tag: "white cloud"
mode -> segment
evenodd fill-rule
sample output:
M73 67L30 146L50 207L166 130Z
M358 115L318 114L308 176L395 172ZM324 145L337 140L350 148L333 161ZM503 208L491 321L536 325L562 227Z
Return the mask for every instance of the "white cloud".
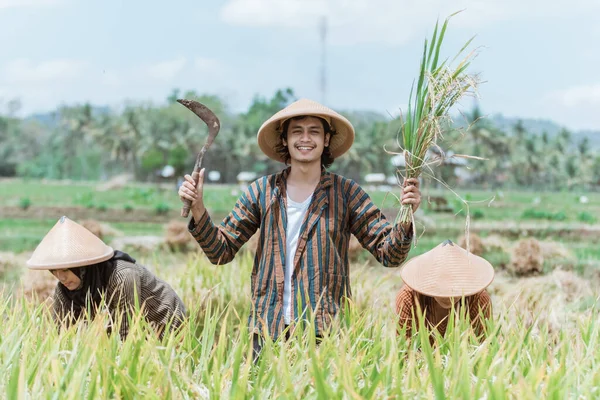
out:
M193 59L181 57L146 63L128 65L117 68L107 65L98 67L86 61L58 59L36 62L26 59L16 59L0 64L0 103L15 99L21 100L23 105L21 112L23 115L34 112L51 110L62 103L71 104L89 101L95 104L119 105L128 100L148 100L160 102L176 87L184 89L195 88L203 92L226 93L237 86L232 83L235 76L227 65L216 59L204 58Z
M306 26L310 22L309 18L315 18L321 15L325 15L329 14L329 3L317 0L307 0L303 1L291 0L232 0L221 9L221 15L225 21L234 24L253 26L275 26L298 27Z
M214 59L210 58L205 58L197 57L194 61L194 65L196 69L202 72L215 72L220 71L224 67L219 60Z
M66 4L68 2L65 0L0 0L0 9L16 8L33 7L47 7L58 6Z
M19 99L23 105L21 113L54 108L69 98L74 93L78 93L88 80L89 70L88 65L85 61L73 59L57 59L34 62L28 59L14 59L0 66L0 100L7 101L14 99Z
M142 69L144 73L147 77L162 80L169 81L175 78L186 66L188 60L184 57L178 57L178 58L161 62L143 67Z
M103 85L116 87L121 85L123 81L122 78L118 72L111 70L109 70L103 69L102 74L102 78L101 76L100 83Z
M471 28L485 26L496 21L560 17L568 15L585 15L600 10L600 2L596 0L556 0L549 2L545 0L454 0L450 2L446 0L430 0L410 1L384 0L230 0L221 10L221 19L230 24L235 25L256 27L303 28L316 28L322 16L327 16L331 32L330 41L336 44L348 44L378 42L397 44L405 43L423 30L431 28L432 21L439 17L440 19L459 10L466 10L453 19L454 26Z
M194 61L194 75L204 81L208 79L222 82L227 81L231 82L234 76L238 75L229 65L225 64L219 60L212 58L207 58L197 57Z
M552 92L547 96L549 100L558 102L562 106L569 108L573 108L585 106L591 106L600 107L600 83L596 84L572 86L566 89Z
M540 116L552 119L561 123L573 129L585 129L600 130L600 115L597 111L600 107L600 82L595 84L579 85L572 86L564 89L551 91L542 97L540 104Z
M65 59L60 59L44 61L35 63L28 59L16 59L7 63L2 70L5 80L11 83L28 84L61 80L68 80L80 77L87 64L81 60Z

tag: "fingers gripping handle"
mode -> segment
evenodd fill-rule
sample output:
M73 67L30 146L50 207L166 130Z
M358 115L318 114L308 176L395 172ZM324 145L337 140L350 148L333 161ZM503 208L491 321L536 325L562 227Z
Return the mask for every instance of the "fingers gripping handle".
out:
M191 207L191 201L187 199L185 199L184 204L181 211L181 216L185 218L187 218L189 214ZM200 172L196 169L195 168L192 174L192 179L193 179L196 186L198 185L199 173Z

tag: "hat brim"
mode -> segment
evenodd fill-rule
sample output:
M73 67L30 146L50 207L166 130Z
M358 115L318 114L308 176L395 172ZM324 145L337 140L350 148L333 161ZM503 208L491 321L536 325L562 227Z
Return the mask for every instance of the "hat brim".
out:
M493 266L486 260L471 253L468 254L468 261L465 265L464 260L449 259L442 265L439 261L425 253L412 259L402 268L401 275L403 282L409 287L417 292L427 296L436 297L460 297L473 295L482 291L492 283L495 274Z
M347 152L351 147L353 143L355 135L354 129L351 123L344 117L339 114L332 111L323 110L322 112L316 111L307 107L286 111L285 109L268 120L261 126L257 135L258 145L265 155L274 160L284 162L286 162L276 150L276 146L279 145L281 124L286 120L294 117L303 116L311 116L324 118L331 121L332 127L335 133L330 140L329 147L332 157L337 158Z
M86 266L96 264L110 259L114 256L114 251L112 247L107 246L106 253L96 257L69 262L57 262L39 263L35 263L28 260L26 264L29 269L36 270L51 270L66 269Z

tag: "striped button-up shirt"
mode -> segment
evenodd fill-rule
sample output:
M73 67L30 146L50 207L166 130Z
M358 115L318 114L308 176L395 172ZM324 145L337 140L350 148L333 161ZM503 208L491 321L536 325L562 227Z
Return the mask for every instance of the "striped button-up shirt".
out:
M136 303L138 303L150 325L158 331L161 339L165 333L164 329L168 326L175 329L181 326L185 318L186 309L181 299L168 283L158 278L144 266L121 260L117 260L114 270L102 292L112 317L117 318L122 310L120 330L120 336L124 339L129 333L129 318L135 310ZM64 318L74 311L72 302L64 296L59 288L62 283L57 283L53 298L54 319L58 322L64 322L68 324L73 321Z
M403 263L410 249L412 232L404 233L400 225L392 225L374 204L368 195L356 182L322 169L321 178L301 227L293 265L291 290L293 320L305 319L312 313L315 319L315 333L321 336L341 309L344 297L351 298L349 272L348 250L351 233L385 267L398 267ZM272 338L276 338L285 329L283 301L284 285L284 270L286 266L286 181L290 167L281 172L260 178L252 183L240 197L231 213L218 225L214 224L206 211L198 221L190 220L189 230L213 264L225 264L231 262L239 249L260 228L259 236L251 278L251 287L253 307L249 320L251 332L261 333L265 327Z

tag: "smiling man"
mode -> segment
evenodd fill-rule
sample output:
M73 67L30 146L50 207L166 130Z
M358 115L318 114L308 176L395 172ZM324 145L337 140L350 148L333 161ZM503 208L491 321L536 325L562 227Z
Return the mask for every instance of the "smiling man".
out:
M251 184L240 197L231 213L218 226L213 223L203 203L203 169L197 185L188 174L179 191L180 199L192 201L192 218L189 224L189 230L213 264L225 264L231 262L242 245L260 228L260 233L252 273L252 312L248 321L254 336L255 351L260 351L260 334L268 334L275 339L288 327L312 313L315 319L314 329L317 337L321 337L342 308L344 298L351 298L348 255L349 242L351 234L386 267L399 267L406 258L412 239L412 229L409 223L405 226L390 224L364 190L354 181L327 171L328 167L351 147L355 133L352 125L345 117L314 101L302 99L281 110L263 124L258 133L258 145L267 156L289 166L282 172L260 178ZM421 200L417 180L407 180L403 186L402 203L411 205L416 212Z

